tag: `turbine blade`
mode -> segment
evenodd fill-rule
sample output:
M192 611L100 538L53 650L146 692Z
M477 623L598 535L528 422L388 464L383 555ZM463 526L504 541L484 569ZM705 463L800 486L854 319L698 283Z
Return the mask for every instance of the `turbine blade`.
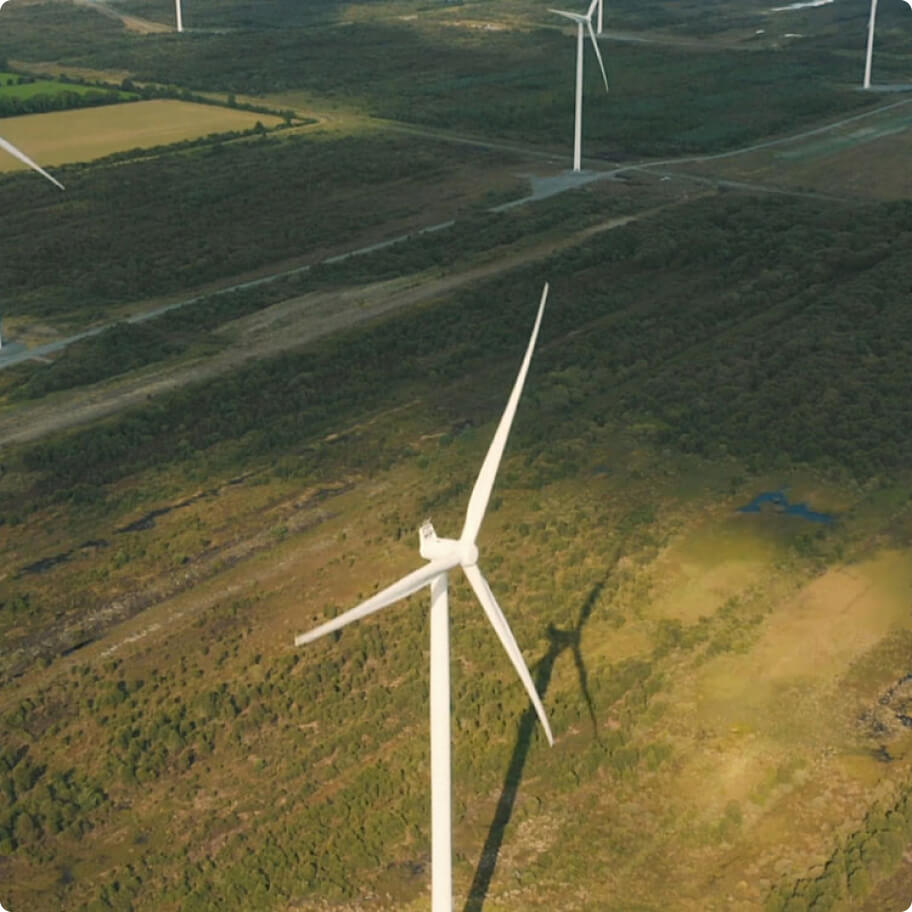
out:
M608 84L606 73L603 63L598 44L591 20L591 14L598 0L594 0L590 10L589 15L586 19L586 23L589 33L598 61L606 90L606 92L610 92Z
M414 593L427 584L435 577L456 565L458 559L438 558L413 572L351 609L305 634L298 635L294 641L296 646L306 644L375 612Z
M522 682L527 692L545 732L549 745L553 746L554 740L545 711L522 655L506 619L495 598L486 580L477 565L463 565L463 569L473 590L484 608L485 612Z
M574 22L580 24L586 21L584 16L577 14L549 8L550 13L551 12L569 19Z
M544 286L540 304L526 352L513 388L473 489L466 512L466 517L460 540L474 543L482 523L501 459L520 397L536 341L550 285L546 282Z
M594 11L599 1L600 0L592 0L586 15L586 18L591 20Z
M40 174L53 183L62 190L65 189L62 184L16 147L3 138L0 138L0 147Z

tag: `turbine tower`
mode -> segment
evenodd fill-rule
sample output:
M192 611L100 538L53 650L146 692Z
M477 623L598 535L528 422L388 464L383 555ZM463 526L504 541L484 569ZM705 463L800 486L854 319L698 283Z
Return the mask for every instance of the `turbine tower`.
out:
M596 33L601 36L603 29L603 0L598 0L598 10Z
M871 4L868 34L867 51L863 87L865 89L869 89L870 85L873 47L875 20L876 16L877 0L871 0Z
M15 157L50 181L62 190L65 189L61 183L43 169L35 162L16 147L3 138L0 138L0 147Z
M183 31L182 21L182 17L181 0L175 0L176 10L176 26L179 33Z
M461 567L525 688L545 731L549 744L553 744L553 736L542 704L522 655L506 619L477 563L479 554L476 542L527 373L539 330L548 292L546 282L527 349L507 404L485 458L469 500L462 532L458 540L438 538L430 521L425 521L419 532L420 554L428 563L335 619L295 638L295 645L305 644L354 622L410 595L429 585L431 606L430 631L430 689L432 896L431 912L452 912L449 634L448 623L448 572Z
M877 5L878 0L871 0L871 4L868 34L867 49L863 88L870 89L874 33ZM912 0L902 0L909 5L912 10Z
M592 0L586 16L578 14L552 9L550 11L571 20L577 24L577 53L575 110L573 172L580 172L581 167L582 90L583 76L584 25L588 31L598 60L606 90L608 92L608 85L604 67L592 24L592 15L600 0Z

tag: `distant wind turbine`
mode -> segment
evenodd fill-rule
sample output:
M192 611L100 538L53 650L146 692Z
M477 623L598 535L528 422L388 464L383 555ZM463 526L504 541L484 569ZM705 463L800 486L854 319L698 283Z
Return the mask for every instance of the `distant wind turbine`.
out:
M176 10L176 24L178 33L183 31L182 21L182 17L181 0L175 0Z
M46 178L62 190L66 188L61 183L43 169L35 162L16 147L3 138L0 138L0 147Z
M870 89L874 33L877 5L878 0L871 0L871 5L868 34L866 61L863 85L864 89ZM912 10L912 0L901 0L909 5Z
M295 645L305 644L354 622L410 595L429 585L431 590L430 645L430 686L432 897L432 912L452 912L449 635L448 624L448 571L461 567L529 695L549 743L553 745L553 736L542 704L522 655L506 619L477 563L479 554L476 542L527 373L538 334L548 292L546 282L527 349L507 404L471 494L461 535L458 540L438 538L430 521L425 521L419 532L420 553L428 563L340 616L295 639Z
M583 31L585 25L589 34L598 60L606 90L608 91L607 78L598 45L592 25L592 17L594 9L601 0L592 0L586 15L582 15L553 9L548 10L569 19L577 24L577 56L576 79L574 145L573 171L578 173L581 169L581 141L582 107L583 62L583 52L584 48Z

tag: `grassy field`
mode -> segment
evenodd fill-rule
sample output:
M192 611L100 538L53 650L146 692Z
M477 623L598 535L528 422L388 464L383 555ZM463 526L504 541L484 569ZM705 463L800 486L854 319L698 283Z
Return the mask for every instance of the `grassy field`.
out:
M210 105L202 105L174 100L151 100L128 105L9 118L3 120L4 136L44 165L58 165L89 161L118 152L174 143L215 133L249 129L259 121L268 127L282 123L280 118ZM22 170L25 166L6 155L0 162L0 171Z

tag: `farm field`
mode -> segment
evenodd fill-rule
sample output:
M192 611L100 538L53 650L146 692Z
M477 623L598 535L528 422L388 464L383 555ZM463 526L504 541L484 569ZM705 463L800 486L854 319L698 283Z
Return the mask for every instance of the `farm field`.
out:
M3 122L4 138L22 148L29 148L31 157L48 166L86 162L118 152L173 143L206 136L211 133L250 129L259 121L266 126L276 126L282 122L280 118L212 105L202 105L175 100L161 99L107 107L6 118ZM0 162L0 172L21 170L26 166L5 155Z

